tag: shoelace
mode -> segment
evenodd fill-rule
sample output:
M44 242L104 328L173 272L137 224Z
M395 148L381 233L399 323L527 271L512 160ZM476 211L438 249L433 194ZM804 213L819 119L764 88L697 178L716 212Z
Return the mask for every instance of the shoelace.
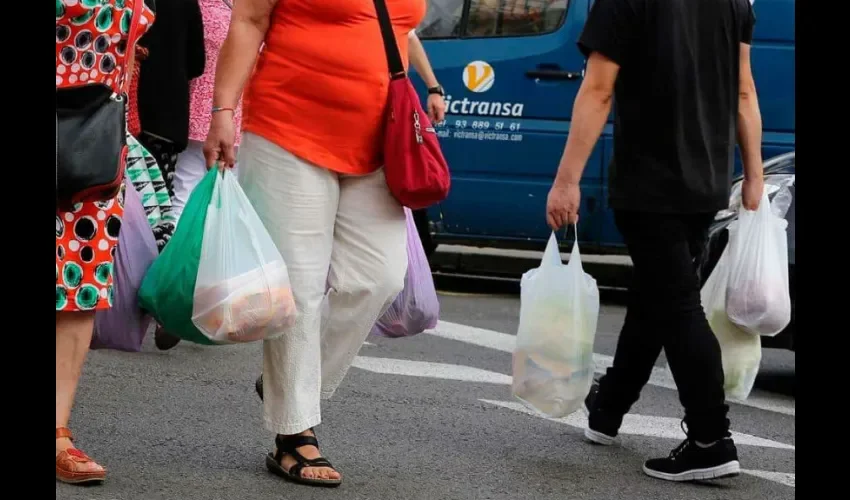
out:
M669 456L670 459L674 460L685 451L689 448L692 442L691 438L687 437L684 441L677 446L674 450L672 450ZM680 423L681 428L686 435L689 435L683 419Z

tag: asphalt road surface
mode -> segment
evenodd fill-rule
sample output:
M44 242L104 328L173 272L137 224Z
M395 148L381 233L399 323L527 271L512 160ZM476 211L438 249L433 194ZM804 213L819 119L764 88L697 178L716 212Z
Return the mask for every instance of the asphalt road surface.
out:
M323 405L324 422L317 430L323 451L345 477L338 490L325 490L290 484L266 472L263 458L273 445L273 436L262 427L262 408L252 385L261 368L261 345L202 347L183 343L170 352L158 352L149 338L142 353L91 352L78 394L72 425L79 446L110 470L104 486L78 487L56 483L57 500L113 500L424 499L498 499L681 500L793 499L795 495L795 377L793 352L765 350L758 386L746 404L732 404L731 418L745 475L709 484L672 484L643 476L640 465L648 457L665 456L685 436L679 427L681 411L672 381L662 362L623 426L618 446L607 448L589 445L583 439L584 416L579 412L559 421L530 414L509 395L511 351L518 320L519 298L441 294L442 321L436 330L408 339L369 339L336 397ZM609 362L624 315L623 307L607 305L602 308L595 349L598 372Z

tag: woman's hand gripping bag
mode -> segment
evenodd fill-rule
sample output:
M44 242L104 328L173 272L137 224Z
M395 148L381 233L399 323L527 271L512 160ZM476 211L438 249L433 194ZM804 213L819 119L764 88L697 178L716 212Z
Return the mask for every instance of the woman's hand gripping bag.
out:
M701 300L710 328L715 335L720 346L725 383L724 388L728 400L745 401L753 388L759 369L761 358L761 342L759 336L748 333L730 321L726 311L727 298L726 294L731 268L730 248L727 246L722 253L714 269L701 290Z
M387 337L401 337L412 336L435 327L438 321L440 307L430 267L410 209L405 208L407 231L407 245L408 267L403 290L372 329L372 334Z
M91 343L91 349L112 349L133 352L140 352L150 319L139 307L137 296L143 280L148 270L158 256L156 241L149 225L146 213L139 195L129 178L125 177L124 213L113 265L112 307L104 310L98 310L96 314L94 332Z
M194 326L192 319L194 293L198 274L207 213L219 173L215 168L210 170L192 192L183 211L177 228L163 251L155 261L146 274L139 292L139 302L142 308L150 313L167 332L187 341L204 345L216 344Z
M565 266L562 262L554 232L550 238L540 266L525 273L521 282L521 307L516 349L513 355L513 371L512 394L525 405L553 418L563 417L581 408L592 384L594 370L593 347L600 305L598 288L595 279L583 271L578 244L574 244L569 261Z
M226 170L217 178L207 211L191 316L193 323L204 336L215 344L232 344L272 339L282 336L296 321L296 308L286 265L265 227L231 171Z
M790 203L790 191L786 186L774 198L773 202L769 201L766 188L758 209L753 212L740 207L737 221L729 227L730 272L726 296L726 310L729 320L751 334L758 335L775 336L785 329L791 320L791 307L788 269L787 222L783 217Z

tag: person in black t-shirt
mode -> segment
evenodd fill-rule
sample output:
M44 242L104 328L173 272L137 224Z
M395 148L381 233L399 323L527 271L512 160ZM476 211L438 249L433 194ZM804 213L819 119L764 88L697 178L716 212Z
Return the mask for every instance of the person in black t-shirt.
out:
M740 471L736 448L730 436L720 347L702 310L696 265L714 215L729 204L736 134L744 164L743 205L752 211L758 207L764 189L761 152L761 121L750 64L750 47L755 19L749 0L596 0L578 44L588 60L585 77L575 102L569 136L547 204L547 221L554 230L577 221L580 196L578 181L615 101L614 155L610 168L609 201L633 262L634 277L625 321L619 339L613 365L588 395L589 425L584 435L593 442L611 445L626 414L639 396L663 347L684 405L688 438L666 458L646 461L644 473L675 482L737 475Z

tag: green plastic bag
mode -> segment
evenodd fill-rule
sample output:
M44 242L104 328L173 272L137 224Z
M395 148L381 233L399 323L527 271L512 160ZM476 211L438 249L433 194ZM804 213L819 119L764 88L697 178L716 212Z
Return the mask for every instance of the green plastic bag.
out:
M207 210L212 198L213 190L220 170L212 168L192 192L181 216L176 230L164 250L150 267L142 283L139 293L139 301L141 308L149 312L167 332L184 340L203 345L217 345L198 330L192 321L194 291L198 274Z

